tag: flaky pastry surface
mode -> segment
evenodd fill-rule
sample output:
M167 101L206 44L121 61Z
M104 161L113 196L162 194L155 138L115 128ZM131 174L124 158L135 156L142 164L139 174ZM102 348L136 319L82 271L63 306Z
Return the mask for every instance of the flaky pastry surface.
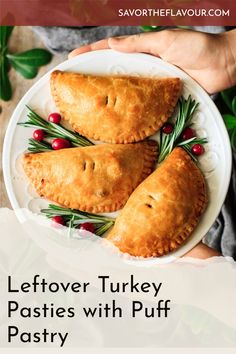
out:
M126 202L129 196L139 183L143 180L153 171L157 157L157 143L151 140L149 140L139 143L123 145L121 144L106 144L75 148L71 148L48 152L32 154L32 153L25 154L23 158L23 166L26 174L39 195L67 207L95 213L104 212L111 212L120 209Z
M113 243L123 252L135 256L149 257L162 256L178 248L190 235L198 223L200 217L204 210L207 203L207 196L205 180L201 172L186 151L181 148L175 148L163 163L148 177L141 183L131 195L128 200L117 219L113 228L109 233L107 237Z
M128 143L140 141L157 132L172 114L181 93L182 84L179 78L147 78L127 76L100 76L86 75L77 73L63 72L58 70L51 73L51 92L57 107L60 111L65 119L70 123L74 130L87 137L93 139L111 143Z

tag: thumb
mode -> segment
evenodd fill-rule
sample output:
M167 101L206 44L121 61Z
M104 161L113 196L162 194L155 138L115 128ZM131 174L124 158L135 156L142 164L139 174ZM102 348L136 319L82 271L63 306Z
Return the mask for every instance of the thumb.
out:
M172 39L171 31L165 30L165 31L149 33L143 33L130 36L120 37L109 38L108 42L109 48L119 51L131 53L132 52L140 52L147 53L159 56L168 48L169 44Z

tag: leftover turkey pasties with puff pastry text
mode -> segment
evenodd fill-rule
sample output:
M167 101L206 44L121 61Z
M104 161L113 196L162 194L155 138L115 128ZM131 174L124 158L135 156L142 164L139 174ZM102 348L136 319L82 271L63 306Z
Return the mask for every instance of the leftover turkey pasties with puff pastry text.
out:
M93 139L111 143L128 143L140 141L153 134L160 129L172 114L179 98L181 93L182 85L179 78L147 78L127 76L106 76L86 75L77 73L63 72L58 70L51 73L51 90L53 98L57 107L62 114L64 119L68 121L76 132Z

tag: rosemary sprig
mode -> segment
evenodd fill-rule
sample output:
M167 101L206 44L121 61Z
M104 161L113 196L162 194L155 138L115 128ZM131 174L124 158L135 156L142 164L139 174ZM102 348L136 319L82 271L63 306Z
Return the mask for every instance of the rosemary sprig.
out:
M66 226L70 228L70 229L75 228L80 224L87 222L92 223L94 226L96 235L101 236L115 223L115 219L102 216L95 214L85 212L78 210L60 207L59 205L49 204L48 209L42 209L41 212L42 214L46 215L46 217L50 219L54 217L59 215L63 217Z
M94 145L91 141L81 135L70 130L64 127L60 124L55 124L47 121L40 116L35 112L28 106L26 105L29 111L27 115L27 120L26 122L18 123L18 125L26 127L29 127L44 130L47 138L62 138L66 139L70 141L72 146L81 146L79 147ZM33 145L36 147L36 144ZM33 151L36 152L38 151Z
M51 151L52 149L51 145L49 143L41 141L38 141L34 139L30 138L28 141L29 146L28 147L28 151L33 153L37 153L42 152Z
M183 97L179 100L178 107L178 112L177 116L172 133L168 135L164 134L161 130L160 135L160 152L158 162L162 162L171 152L175 146L181 146L185 149L185 145L189 143L188 141L183 141L180 145L179 138L181 134L186 127L190 125L191 120L199 104L189 95L186 101ZM195 139L194 143L198 143L196 141L197 138L192 138ZM207 143L206 139L201 143ZM188 151L187 149L186 147L186 151ZM196 160L196 158L193 159Z
M193 138L183 141L177 144L177 146L180 146L186 150L194 161L197 162L198 160L194 154L192 153L191 148L194 144L200 144L202 145L207 143L208 142L206 138L202 138L194 137Z

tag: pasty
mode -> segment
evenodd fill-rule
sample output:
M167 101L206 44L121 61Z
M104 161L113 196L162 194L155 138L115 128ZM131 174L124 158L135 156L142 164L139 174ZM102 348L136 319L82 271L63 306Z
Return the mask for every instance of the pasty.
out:
M124 145L119 144L115 145L110 144L96 145L87 147L69 148L55 151L32 154L30 153L25 154L23 158L23 166L26 174L39 195L67 207L95 213L106 212L111 212L120 209L126 202L129 196L136 187L142 181L153 171L157 157L157 143L151 140L148 140L140 143Z
M57 107L65 119L70 123L74 130L87 137L93 139L111 143L127 143L140 141L158 131L172 114L181 93L181 83L179 78L147 78L127 76L96 76L65 72L55 71L51 75L51 92Z
M196 226L207 202L207 197L205 181L203 176L199 169L185 150L176 147L166 160L144 181L140 184L132 194L117 219L107 238L112 242L123 252L135 256L151 257L152 256L161 256L179 247L189 236Z

